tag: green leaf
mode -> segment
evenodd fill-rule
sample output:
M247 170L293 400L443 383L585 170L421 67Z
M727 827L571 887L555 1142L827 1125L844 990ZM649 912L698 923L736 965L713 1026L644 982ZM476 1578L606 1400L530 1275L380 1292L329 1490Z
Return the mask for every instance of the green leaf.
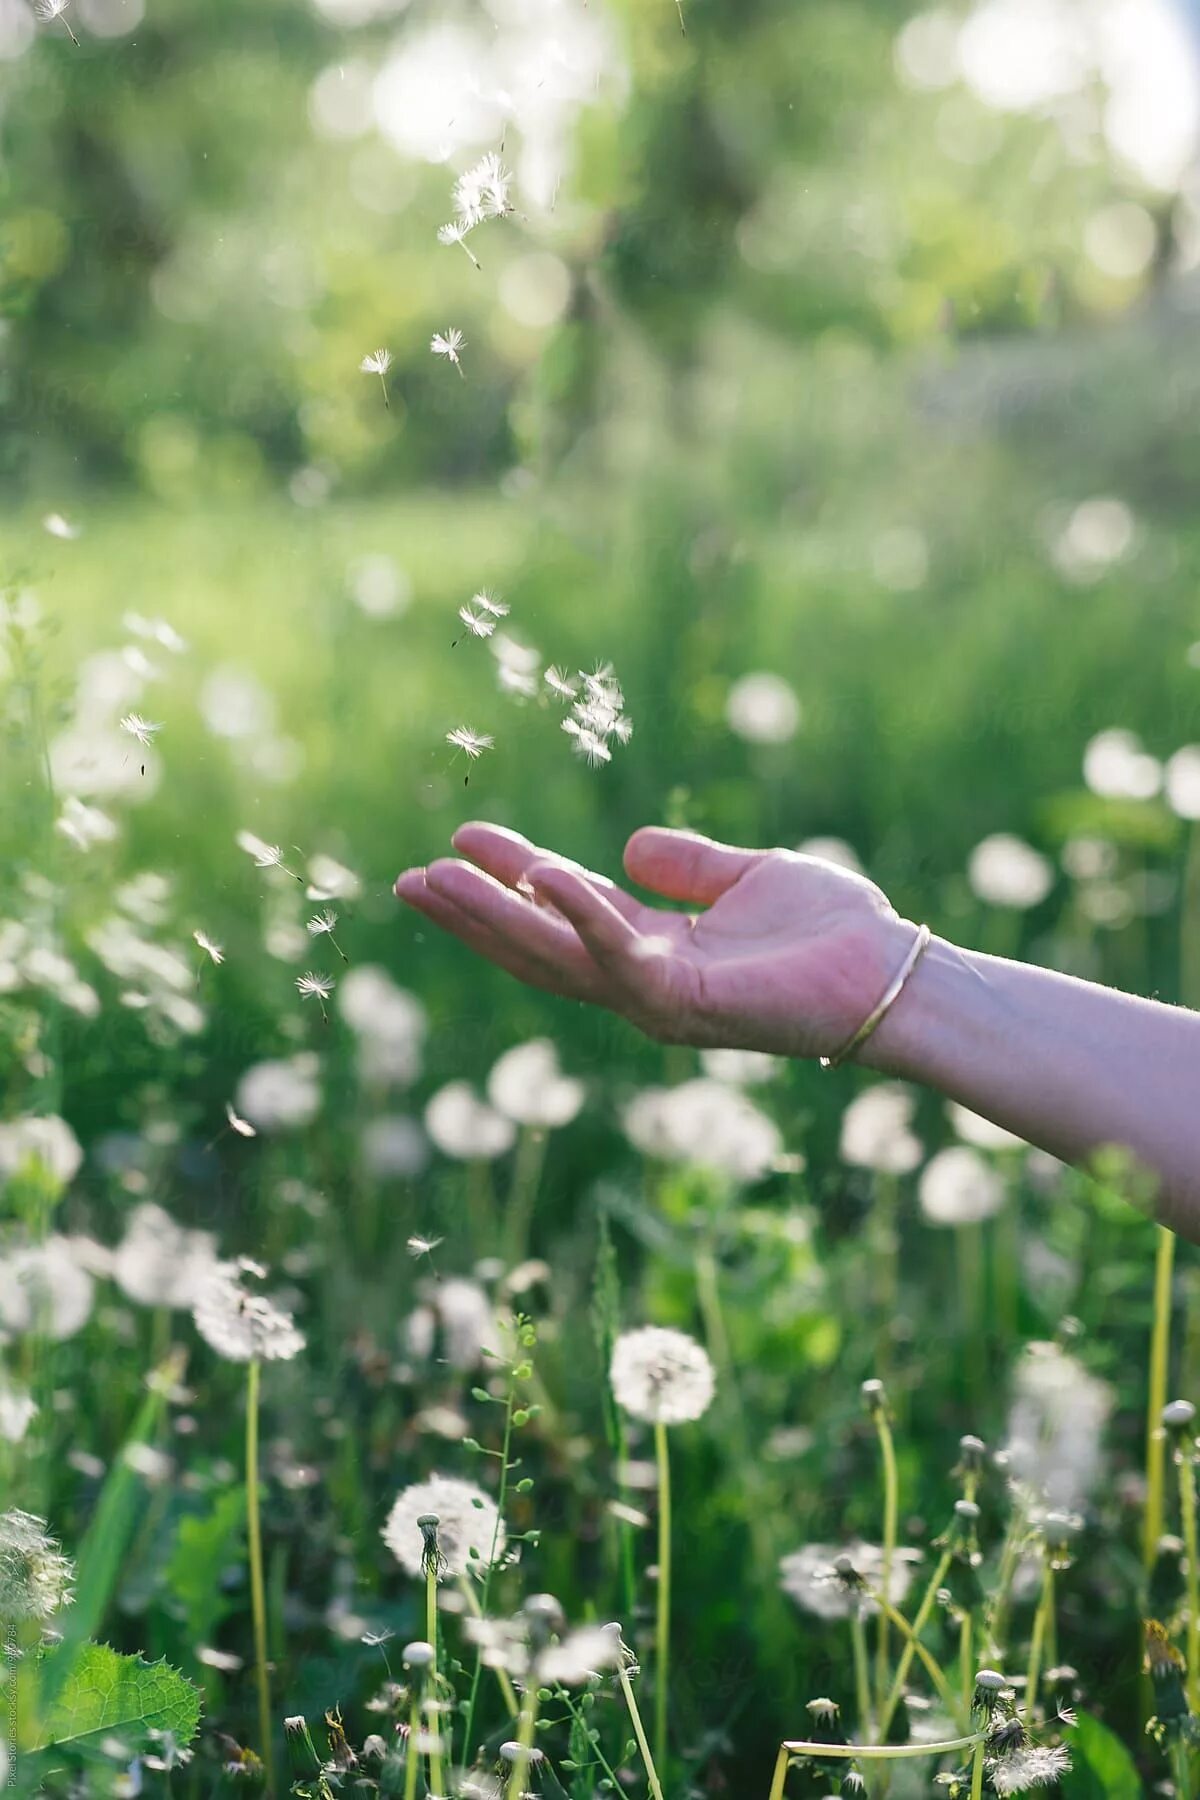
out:
M1121 1740L1096 1718L1086 1713L1079 1713L1077 1724L1065 1733L1065 1740L1072 1754L1072 1767L1060 1778L1059 1791L1062 1800L1142 1800L1143 1786L1131 1756Z
M182 1607L190 1641L199 1645L213 1641L215 1628L234 1603L221 1586L221 1578L240 1541L245 1514L245 1489L240 1485L224 1491L205 1515L186 1515L180 1520L171 1553L163 1573L164 1583L173 1600Z
M100 1731L121 1733L134 1743L147 1742L149 1731L171 1732L181 1745L187 1745L198 1729L201 1701L200 1691L164 1661L151 1664L134 1655L123 1655L104 1645L88 1644L70 1654L70 1668L56 1684L56 1696L36 1725L33 1741L26 1747L33 1750L75 1742ZM63 1655L62 1646L45 1656L47 1666Z

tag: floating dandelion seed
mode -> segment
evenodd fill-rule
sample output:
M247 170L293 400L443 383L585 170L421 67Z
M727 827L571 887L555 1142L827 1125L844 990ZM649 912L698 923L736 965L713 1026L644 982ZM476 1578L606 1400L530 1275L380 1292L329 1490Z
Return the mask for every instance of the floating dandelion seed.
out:
M208 956L212 963L218 966L224 962L225 956L223 948L210 939L203 930L197 929L192 932L194 940L201 951Z
M461 223L468 229L489 219L507 216L514 210L510 198L512 176L496 153L487 153L457 180L453 192L453 203Z
M314 937L327 936L331 945L343 962L349 962L348 957L337 942L334 935L338 922L338 915L331 909L325 909L307 921L306 929Z
M79 48L79 41L65 15L69 0L36 0L35 11L38 18L44 23L51 23L60 18L74 45Z
M465 725L454 729L446 734L446 742L466 755L469 763L478 759L485 751L494 747L494 737L488 734L478 733ZM464 779L464 787L469 782L469 769Z
M459 353L465 346L466 341L461 330L451 327L444 333L434 333L430 346L432 353L445 358L457 368L461 378L466 379Z
M254 1125L237 1113L231 1103L225 1102L225 1113L229 1127L237 1134L245 1138L253 1138L257 1136L257 1131Z
M126 714L119 722L120 729L135 739L143 749L150 747L154 737L162 728L161 723L150 722L137 713ZM141 774L145 776L145 761L141 765Z
M465 629L465 634L482 639L490 638L495 631L497 622L495 618L486 613L475 610L471 605L463 605L458 610L458 616ZM452 648L462 641L463 632L452 643Z
M456 244L460 245L476 269L481 267L479 261L466 243L466 237L472 226L464 219L459 218L440 227L437 234L439 243L447 246Z
M333 991L335 984L332 978L309 971L296 978L296 986L302 998L316 997L320 1003L323 1020L328 1023L328 1014L324 1003Z
M278 868L303 886L303 877L297 874L285 865L281 846L268 844L251 832L241 831L236 834L236 842L254 861L256 867L263 869Z
M415 1259L424 1256L432 1256L433 1251L439 1247L444 1242L443 1238L431 1238L415 1234L407 1239L407 1250Z
M508 616L510 609L508 605L497 596L492 595L489 590L484 589L477 592L473 597L472 603L483 610L491 616L498 619Z
M385 378L392 361L391 352L385 348L381 348L363 358L359 366L361 372L379 375L385 406L390 409L390 402Z
M81 534L80 528L70 523L61 513L51 512L43 517L42 522L43 529L51 536L67 541L76 540Z
M574 700L578 693L578 682L557 666L551 665L544 670L543 679L547 687L554 696L563 701Z

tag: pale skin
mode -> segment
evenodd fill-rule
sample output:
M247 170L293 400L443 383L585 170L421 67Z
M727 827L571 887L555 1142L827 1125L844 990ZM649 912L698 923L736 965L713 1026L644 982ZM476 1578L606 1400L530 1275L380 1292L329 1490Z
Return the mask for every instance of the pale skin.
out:
M912 946L917 930L869 879L797 851L739 849L691 833L648 826L634 833L625 849L625 871L632 883L678 906L647 905L608 879L496 825L472 822L453 834L457 856L405 871L396 882L397 897L517 978L562 997L607 1007L661 1043L745 1048L804 1058L836 1054L875 1007ZM1200 1242L1200 1014L962 947L935 936L893 1006L851 1060L860 1066L931 1087L1067 1162L1084 1164L1104 1145L1124 1147L1148 1179L1154 1215L1184 1236Z

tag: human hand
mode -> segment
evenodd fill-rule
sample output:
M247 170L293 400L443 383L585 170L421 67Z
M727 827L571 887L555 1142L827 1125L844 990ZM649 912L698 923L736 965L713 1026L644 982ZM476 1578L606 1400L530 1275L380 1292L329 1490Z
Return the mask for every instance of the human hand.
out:
M763 1050L793 1056L830 1055L840 1048L870 1013L911 944L913 931L874 883L837 865L785 849L741 850L689 832L650 827L635 832L625 848L625 871L638 885L702 911L670 911L646 905L604 877L532 844L515 832L483 822L461 826L451 841L464 860L444 859L404 872L394 885L398 897L531 986L614 1009L657 1041Z

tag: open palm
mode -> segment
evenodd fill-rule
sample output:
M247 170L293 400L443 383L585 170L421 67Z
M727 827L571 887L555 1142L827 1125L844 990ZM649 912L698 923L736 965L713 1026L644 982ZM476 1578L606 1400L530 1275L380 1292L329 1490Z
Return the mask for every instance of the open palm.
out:
M881 890L865 877L797 851L738 849L686 832L651 827L637 831L626 845L625 870L639 885L700 911L674 911L646 905L607 879L495 825L474 822L454 833L453 846L464 860L444 859L400 875L395 887L400 898L517 977L560 995L610 1007L659 1041L759 1049L799 1056L829 1054L843 1043L878 999L912 935Z

